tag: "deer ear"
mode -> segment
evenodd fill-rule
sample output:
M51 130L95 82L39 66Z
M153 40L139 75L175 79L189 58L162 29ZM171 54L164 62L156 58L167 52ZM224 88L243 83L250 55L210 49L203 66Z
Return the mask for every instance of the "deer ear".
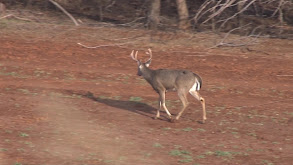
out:
M146 68L147 67L149 67L151 63L151 59L149 60L145 63Z
M139 67L142 63L140 60L137 60L137 64Z

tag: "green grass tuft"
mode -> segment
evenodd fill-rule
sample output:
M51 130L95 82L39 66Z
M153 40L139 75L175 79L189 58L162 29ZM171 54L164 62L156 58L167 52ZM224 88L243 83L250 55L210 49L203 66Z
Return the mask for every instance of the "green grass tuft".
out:
M129 99L129 101L139 102L143 100L141 97L135 97L131 96Z

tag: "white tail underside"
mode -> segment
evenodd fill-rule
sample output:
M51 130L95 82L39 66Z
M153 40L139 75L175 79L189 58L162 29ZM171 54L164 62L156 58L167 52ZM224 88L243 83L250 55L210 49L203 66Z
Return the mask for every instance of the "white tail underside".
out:
M200 86L200 82L196 79L198 78L195 78L195 82L191 89L188 91L199 91L201 87Z

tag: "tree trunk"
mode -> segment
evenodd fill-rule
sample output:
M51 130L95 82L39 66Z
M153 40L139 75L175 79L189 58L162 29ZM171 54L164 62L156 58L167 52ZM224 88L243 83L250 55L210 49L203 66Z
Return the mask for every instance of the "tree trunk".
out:
M239 11L236 11L241 13L239 13L238 18L238 25L239 27L244 26L243 19L243 12L240 12L243 8L245 3L245 1L240 1L239 3L238 1L237 10Z
M212 22L212 26L211 24L212 30L215 34L216 32L216 21L214 16L211 20ZM211 11L213 15L214 15L216 11L215 12L216 8L213 8L212 11ZM214 0L212 2L213 5L216 5L216 1Z
M149 24L149 28L153 30L156 30L158 26L158 25L160 22L160 12L161 4L161 0L152 0L151 3L151 7L149 16L148 20Z
M187 7L186 0L176 0L178 13L179 17L179 21L178 28L182 30L186 30L186 29L190 28L190 23L188 19L189 17L188 9Z
M4 4L0 2L0 16L5 14L6 12L6 8Z
M32 4L32 0L28 0L26 3L25 8L27 9L31 8Z
M283 8L284 0L282 0L280 1L279 10L279 18L280 26L281 26L279 34L283 33L284 18L283 13L284 15L283 10Z

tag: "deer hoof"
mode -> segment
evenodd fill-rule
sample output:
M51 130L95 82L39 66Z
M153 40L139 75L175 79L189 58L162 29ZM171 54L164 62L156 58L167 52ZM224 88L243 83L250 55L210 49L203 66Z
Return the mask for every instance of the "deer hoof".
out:
M177 120L173 118L170 118L169 120L171 123L175 123Z
M205 120L201 120L203 121L196 121L200 124L204 124L205 122Z

